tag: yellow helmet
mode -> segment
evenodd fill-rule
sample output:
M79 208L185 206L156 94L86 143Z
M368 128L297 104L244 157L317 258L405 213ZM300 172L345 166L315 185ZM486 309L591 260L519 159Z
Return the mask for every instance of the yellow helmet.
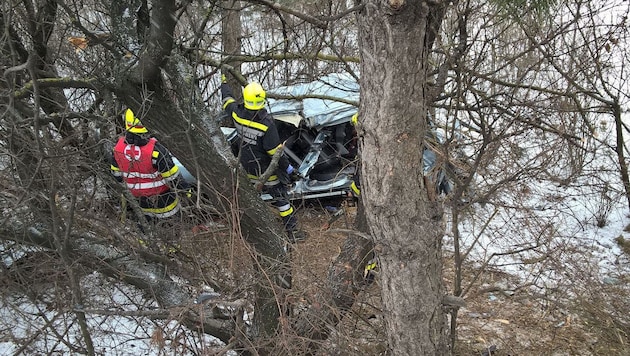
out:
M351 124L354 126L356 126L358 122L358 112L354 114L351 119Z
M125 124L126 130L132 133L137 134L147 133L148 131L144 126L140 120L136 117L131 109L127 109L125 113Z
M243 92L243 96L244 104L245 108L252 110L257 110L261 109L265 106L266 100L266 93L262 86L258 82L253 82L244 87Z

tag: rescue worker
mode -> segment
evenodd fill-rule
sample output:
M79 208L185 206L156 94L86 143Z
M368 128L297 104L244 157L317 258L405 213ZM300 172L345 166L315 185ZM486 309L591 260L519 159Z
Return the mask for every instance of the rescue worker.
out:
M125 135L120 138L114 147L111 162L111 171L119 182L124 182L133 196L137 198L141 209L149 221L155 222L159 219L172 217L180 212L180 202L175 189L184 190L189 197L191 193L191 187L180 175L179 167L174 164L171 153L154 138L150 136L147 129L135 115L131 109L126 109L125 114Z
M244 168L250 181L254 184L259 183L259 178L269 166L273 156L282 145L276 126L272 117L265 108L266 102L266 92L259 83L253 82L244 87L242 91L243 97L243 103L237 103L233 96L230 86L226 83L225 76L222 76L221 92L223 103L222 108L232 119L240 141L240 162ZM302 240L306 237L303 231L298 230L298 222L294 209L289 200L286 185L279 179L281 174L291 174L294 169L289 163L288 159L283 154L280 158L277 170L263 185L263 192L270 194L273 198L272 205L277 209L290 242L292 243Z
M371 257L368 261L364 267L363 276L363 281L366 286L370 285L374 282L375 278L378 273L378 261L373 251L370 253ZM359 200L361 193L360 175L361 169L361 161L359 156L359 152L357 150L356 159L356 165L355 172L353 176L353 181L350 186L352 195ZM356 129L358 122L358 112L352 116L351 121L351 125Z
M352 182L350 187L352 192L352 195L357 198L361 195L360 188L360 169L361 171L360 162L360 158L358 157L358 153L357 151L356 160L357 162L354 175L353 176L353 182ZM351 121L352 126L356 128L356 126L358 122L358 112L352 116Z

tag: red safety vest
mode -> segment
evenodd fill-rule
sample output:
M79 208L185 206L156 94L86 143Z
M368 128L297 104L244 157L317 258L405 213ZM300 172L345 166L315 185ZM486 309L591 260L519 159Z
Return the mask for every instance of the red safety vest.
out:
M120 137L114 149L114 157L122 174L123 179L131 193L136 197L158 195L169 191L169 187L162 177L161 173L156 170L153 166L152 159L152 155L157 139L151 138L147 144L143 146L137 146L126 143L124 137Z

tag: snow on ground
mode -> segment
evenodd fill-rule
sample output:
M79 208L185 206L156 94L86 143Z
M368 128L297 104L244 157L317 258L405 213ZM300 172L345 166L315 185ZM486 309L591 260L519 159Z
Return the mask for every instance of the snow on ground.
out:
M627 205L615 172L603 172L602 176L611 183L609 194L592 193L592 182L583 180L567 186L538 181L529 182L526 194L506 193L500 200L502 207L495 204L476 204L460 223L462 251L470 253L466 260L520 277L522 284L532 283L532 287L540 291L570 284L585 284L591 281L616 284L629 272L629 263L614 239L621 235L630 240L630 234L623 229L630 223ZM191 355L205 347L220 347L220 343L211 337L188 331L174 321L161 321L133 315L102 315L90 312L88 319L97 352L109 355L157 355L172 354ZM28 345L23 353L30 354L57 352L61 354L71 353L68 345L58 342L59 338L44 327L49 323L57 330L70 330L65 338L70 344L81 335L77 325L68 325L69 321L77 320L69 314L71 305L54 300L52 295L42 293L38 302L17 293L0 299L0 354L7 355L20 351L19 346L11 340L19 340ZM86 296L86 305L74 307L106 311L121 311L121 314L154 310L158 306L147 302L139 291L93 273L84 277L81 283L90 294ZM447 232L444 246L448 249L453 244L453 236ZM3 255L6 267L14 257L8 259ZM601 228L597 225L602 218L605 222ZM511 285L500 285L506 290ZM55 306L61 306L61 311L56 311ZM472 316L477 311L468 311ZM31 339L37 339L32 343L27 343Z
M155 303L147 301L141 292L127 285L115 282L95 272L84 277L81 282L84 287L86 304L82 306L72 306L65 302L70 299L68 292L65 300L57 299L65 292L58 290L53 295L42 291L35 300L20 293L4 296L0 301L0 355L27 354L51 354L68 355L81 353L71 349L68 345L83 345L79 340L81 332L71 309L86 311L88 325L96 353L104 355L127 356L150 355L193 355L220 349L222 344L219 340L208 335L192 332L174 320L161 320L143 316L158 308ZM67 344L59 342L60 336L52 330L65 334L63 338Z

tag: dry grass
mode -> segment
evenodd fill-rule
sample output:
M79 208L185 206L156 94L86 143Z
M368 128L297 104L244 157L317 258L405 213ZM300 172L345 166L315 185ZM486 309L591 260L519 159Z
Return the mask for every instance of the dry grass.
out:
M577 295L578 291L541 291L537 289L524 287L506 294L492 287L498 284L520 285L519 277L496 271L484 271L466 299L467 306L459 310L457 321L458 340L454 354L459 355L625 355L630 355L629 338L630 328L620 321L626 318L614 315L628 310L625 300L629 294L624 285L590 285L582 295ZM386 350L383 320L380 308L379 279L359 295L352 311L342 322L337 333L330 338L326 354L345 355L384 355ZM310 235L309 240L296 246L295 264L296 288L317 288L318 284L313 282L325 277L327 267L336 256L344 237L322 231L331 215L322 209L301 210L302 221ZM332 228L352 228L355 209L347 207L348 216L333 223ZM444 257L444 278L448 289L453 279L453 261L448 255ZM472 275L478 272L474 267L468 265L463 268L463 280L472 280Z

